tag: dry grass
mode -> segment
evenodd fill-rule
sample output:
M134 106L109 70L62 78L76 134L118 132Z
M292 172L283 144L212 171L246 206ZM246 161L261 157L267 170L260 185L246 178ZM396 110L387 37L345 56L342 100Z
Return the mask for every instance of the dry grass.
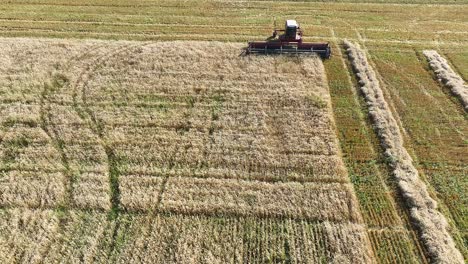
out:
M58 262L77 263L85 262L90 263L96 262L105 263L109 258L106 245L112 237L112 233L108 232L113 228L113 223L109 223L105 213L93 212L70 211L65 215L63 211L49 210L34 210L17 208L15 209L2 209L0 212L0 261L3 263L54 263Z
M109 177L107 173L84 172L79 175L75 181L72 187L73 193L73 199L76 206L80 208L99 208L107 210L111 208L110 194L110 190Z
M233 180L203 179L170 178L162 198L161 209L184 213L221 214L250 215L301 218L312 220L325 220L341 222L346 221L359 222L360 218L358 206L351 194L352 188L348 185L337 184L295 183L272 183L250 182Z
M59 222L57 217L55 217L52 210L48 210L42 211L38 210L18 209L12 209L10 210L2 210L0 214L0 260L4 263L43 263L42 258L52 243L59 228Z
M2 72L16 71L16 79L1 79L13 88L0 99L3 113L1 164L5 170L0 192L3 206L51 209L59 210L57 217L61 224L49 244L50 252L41 252L36 258L51 261L66 259L71 261L109 258L113 261L147 258L140 248L161 248L165 253L157 258L186 262L208 261L221 263L232 253L239 260L245 254L234 249L251 233L250 226L243 226L242 219L250 219L252 226L259 226L259 236L267 243L278 243L270 238L281 233L284 245L278 244L271 248L258 245L258 252L244 258L261 261L310 261L371 263L373 258L366 232L355 196L339 153L323 65L317 57L258 56L248 57L239 56L242 45L211 42L164 42L154 43L86 41L82 42L25 40L19 48L21 54L31 50L29 57L22 55L15 57L15 46L3 39L11 54L6 56L13 63L4 65ZM198 218L214 221L232 221L241 237L227 236L224 247L217 236L201 225L194 235L190 231ZM175 227L181 230L181 239L167 248L164 239L145 237L154 230L160 230L159 237L169 235ZM132 231L133 219L140 215L145 220L145 230ZM129 249L127 240L140 235L147 240ZM208 247L212 253L197 255L198 247ZM40 57L35 48L46 49L47 58ZM316 237L308 228L316 229L320 237ZM165 257L177 251L177 258ZM20 83L32 84L26 90ZM286 231L277 231L283 225Z
M399 128L385 99L374 71L368 62L364 51L357 45L346 41L345 45L347 48L349 58L359 79L359 83L366 100L370 115L373 120L375 127L390 163L393 168L393 174L398 179L398 184L411 212L411 216L420 228L421 236L423 241L426 245L430 255L438 263L464 263L463 257L456 247L454 242L449 232L449 226L445 218L437 209L437 203L428 193L426 185L419 177L418 172L412 163L412 159L403 145L403 138L400 132Z
M110 96L124 106L117 108L109 105L93 106L92 110L103 123L110 128L104 137L114 144L116 157L122 161L123 170L130 173L164 175L191 174L198 177L233 178L255 179L272 181L287 180L312 181L347 181L341 160L337 155L337 150L330 119L326 117L326 87L317 84L323 83L323 77L315 71L317 61L311 58L297 61L280 58L238 58L240 45L226 46L223 56L220 44L210 44L211 55L202 50L177 51L166 44L144 46L141 54L132 53L126 61L116 61L116 66L103 68L99 75L90 81L89 86L102 88L90 90L87 100L94 105L108 101ZM128 76L120 76L119 71L128 71ZM147 153L146 148L151 148L155 152ZM284 159L288 159L288 165L283 164ZM216 59L216 63L208 62Z
M64 202L65 191L63 184L65 178L63 174L59 172L52 173L42 172L12 170L7 172L1 172L2 183L0 186L0 204L4 206L38 207L46 207L57 206Z
M435 73L440 82L446 86L451 89L452 93L458 96L464 107L467 112L468 110L468 86L460 76L456 72L452 70L446 59L445 59L439 54L434 50L426 50L422 52L427 58L431 67Z
M145 217L136 217L126 231L130 234L122 248L116 262L121 263L135 262L156 263L266 263L270 262L279 263L370 263L370 252L361 245L368 242L364 235L362 226L353 224L317 223L287 219L283 220L271 219L261 219L248 217L242 218L215 218L198 215L193 216L175 215L167 216L159 215L150 221Z
M0 119L3 126L10 126L16 123L22 123L28 126L37 126L40 122L40 106L32 104L23 104L19 102L15 102L13 103L9 103L1 104L0 109Z
M53 235L53 241L50 245L47 252L42 255L42 261L48 263L64 262L71 263L94 263L99 262L104 263L109 257L107 250L106 245L112 237L108 229L112 229L112 223L108 222L106 213L93 212L69 211L68 215L60 217L62 225L62 229Z

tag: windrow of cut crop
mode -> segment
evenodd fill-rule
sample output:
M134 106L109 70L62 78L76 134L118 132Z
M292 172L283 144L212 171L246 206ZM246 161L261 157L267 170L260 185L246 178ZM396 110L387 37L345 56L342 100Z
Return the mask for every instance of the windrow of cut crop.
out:
M433 50L424 50L423 53L429 61L429 64L432 69L441 83L447 87L450 88L451 92L457 96L463 104L465 111L468 111L468 85L464 81L462 77L460 76L451 68L446 59L441 56L437 51Z
M385 99L375 72L370 65L364 52L359 45L345 41L345 46L347 50L350 61L358 78L361 91L365 98L368 109L381 143L391 166L399 187L410 211L411 217L420 231L421 238L427 249L428 254L435 263L464 263L463 257L457 248L449 232L449 226L445 218L437 209L437 202L431 198L425 184L419 177L417 169L414 167L412 159L403 144L403 138L401 134L397 123Z

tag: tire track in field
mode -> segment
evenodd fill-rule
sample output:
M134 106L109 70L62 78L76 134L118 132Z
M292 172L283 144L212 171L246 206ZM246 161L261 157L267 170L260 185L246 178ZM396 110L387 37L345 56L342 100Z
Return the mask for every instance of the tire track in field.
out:
M69 163L63 148L63 141L59 139L57 131L53 125L51 121L50 104L48 97L49 93L51 92L48 84L44 84L43 90L41 94L40 103L40 127L47 135L55 149L59 152L62 164L64 168L61 172L65 175L65 181L63 184L65 187L65 196L63 204L59 207L63 207L62 210L70 206L73 200L72 197L72 193L73 177L70 168ZM49 130L48 125L50 125L50 129Z
M115 221L119 216L121 209L120 202L119 177L119 172L117 166L117 162L114 150L105 140L104 135L104 125L101 121L97 119L87 100L86 89L95 72L96 69L101 66L112 57L117 55L121 56L132 52L132 48L138 48L151 43L146 43L130 44L129 43L107 50L110 50L95 58L84 65L84 70L80 73L78 78L72 86L73 94L73 108L83 121L87 121L88 124L91 130L99 138L99 143L104 149L107 157L107 161L111 195L111 209L108 215L109 222L113 222L116 224L112 225L112 236L111 243L108 249L109 256L115 251L117 246L116 241L120 227L120 221Z
M108 164L108 169L111 185L111 195L112 211L116 213L119 209L119 197L118 184L116 180L115 155L112 149L104 142L103 136L103 126L101 122L97 120L94 113L90 108L86 96L86 88L93 75L93 71L99 67L110 58L115 55L130 52L131 46L129 45L123 45L109 50L103 54L96 57L84 65L84 70L79 74L78 78L71 87L73 91L73 109L75 110L82 120L86 121L93 132L99 139L99 144L101 144L105 150Z
M62 88L66 86L68 81L63 76L55 74L51 74L51 83L45 83L40 98L40 128L46 133L55 149L59 152L60 160L64 168L60 171L65 175L65 182L63 183L65 187L65 197L62 205L59 205L60 210L66 211L71 207L73 207L73 189L74 177L68 159L64 150L65 142L60 138L60 134L59 132L53 123L51 109L51 101L49 97L55 93L59 93ZM88 49L82 55L70 57L66 62L65 69L69 68L73 62L92 52L94 49Z
M66 143L60 136L60 134L53 122L51 109L52 107L52 103L49 97L55 93L59 93L62 88L67 87L68 82L61 83L59 87L52 87L56 81L56 75L52 75L52 84L45 83L40 100L40 128L46 133L54 147L60 153L61 162L64 168L62 171L65 177L64 179L65 193L66 197L64 199L63 204L59 205L57 209L60 211L64 212L64 216L58 217L59 223L56 232L57 238L59 239L64 229L63 220L67 218L70 210L74 207L73 186L75 181L72 169L70 168L70 164L65 152L64 149ZM73 62L78 60L98 49L102 47L95 48L91 47L80 55L70 57L64 66L63 70L67 70L71 67ZM47 256L52 246L52 243L48 243L45 248L41 256Z
M99 43L99 45L94 45L90 47L84 52L71 57L66 61L65 70L68 70L75 65L77 65L78 64L73 64L74 61L78 61L80 62L88 56L91 55L92 57L94 51L95 52L99 52L100 49L108 47L104 44L106 43Z

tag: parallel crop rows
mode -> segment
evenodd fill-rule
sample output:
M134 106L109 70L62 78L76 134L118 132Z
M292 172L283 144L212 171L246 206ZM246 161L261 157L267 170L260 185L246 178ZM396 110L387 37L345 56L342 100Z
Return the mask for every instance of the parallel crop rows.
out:
M406 212L396 191L382 158L379 154L379 144L366 117L365 103L359 101L359 94L354 84L354 78L350 74L350 65L347 64L340 48L337 44L334 49L338 54L325 63L337 128L344 160L357 195L364 221L368 227L368 232L375 256L380 263L425 263L424 249L420 244L416 234L409 224Z
M243 41L267 37L270 33L274 17L281 24L282 19L294 17L299 20L306 31L306 37L331 39L330 29L334 29L338 38L358 39L355 32L359 32L366 39L376 41L394 41L401 44L414 41L423 44L446 43L451 46L467 45L468 26L464 20L467 5L437 5L437 12L433 12L433 6L415 5L399 5L369 4L357 5L353 3L318 3L275 1L266 3L262 1L250 2L187 1L180 3L169 1L156 1L123 5L116 0L99 3L86 3L74 4L48 0L40 2L30 1L11 1L0 10L0 36L28 36L32 37L47 36L63 38L85 38L151 40L208 40Z
M358 249L368 240L362 227L352 224L323 222L319 223L289 219L282 219L247 217L212 217L201 215L161 215L152 216L136 214L121 214L116 221L120 222L120 229L114 235L115 221L109 222L105 213L70 210L66 216L58 215L53 210L8 209L0 212L1 245L0 250L2 261L11 262L15 261L32 263L70 261L81 261L105 263L112 262L117 263L140 262L160 263L175 262L190 263L208 262L212 263L241 262L253 263L278 262L302 262L327 263L334 260L338 262L362 258L362 252Z
M4 262L129 262L245 262L249 263L284 262L344 263L348 260L361 263L373 259L380 263L426 263L431 260L413 223L384 153L375 134L362 95L353 90L358 84L336 44L333 58L325 63L326 79L321 65L316 59L259 58L239 58L241 44L210 43L210 52L192 42L176 42L174 49L163 43L88 41L49 41L18 38L1 40L0 68L0 259ZM148 40L213 40L239 42L268 37L275 17L280 27L284 18L295 18L302 24L308 41L330 40L339 45L345 38L358 42L366 49L387 100L401 130L404 142L421 177L446 218L457 247L466 258L468 245L467 216L466 115L459 101L437 79L422 53L423 49L435 49L467 83L467 5L445 1L443 5L320 3L279 1L183 1L146 0L130 5L124 1L15 0L3 4L0 13L0 36ZM336 118L336 132L330 113ZM341 141L338 148L335 131Z
M437 203L430 195L425 182L421 179L412 159L403 144L403 137L401 133L397 122L394 117L388 104L385 99L376 74L369 62L365 53L359 46L346 41L345 44L352 65L358 77L361 90L367 104L370 116L373 122L389 163L392 168L392 173L395 178L401 194L408 207L412 219L418 227L423 243L425 244L429 254L434 262L459 263L465 262L460 252L456 247L452 237L449 231L450 228L445 217L438 209Z
M467 129L466 120L463 108L459 100L451 98L450 92L432 77L432 71L421 52L414 52L404 55L391 52L371 52L378 71L382 76L383 86L395 105L396 113L400 120L403 127L405 142L411 150L419 172L430 184L434 193L440 201L441 210L453 225L452 234L458 242L458 246L466 256L466 210L463 204L467 204L465 190L467 185L464 179L467 172L466 163L466 141Z

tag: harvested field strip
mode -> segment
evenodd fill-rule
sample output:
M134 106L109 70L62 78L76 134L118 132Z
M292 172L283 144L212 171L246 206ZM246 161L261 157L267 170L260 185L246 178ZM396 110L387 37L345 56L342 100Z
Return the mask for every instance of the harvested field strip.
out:
M150 29L154 31L160 28L192 28L192 32L196 32L195 28L202 28L203 31L210 27L215 31L219 30L234 34L234 30L240 31L253 32L259 31L265 33L267 32L267 27L272 25L268 19L260 21L252 21L235 18L228 20L224 20L219 17L208 17L165 15L164 14L151 16L152 17L126 15L120 17L120 21L116 21L112 15L102 14L82 13L78 16L70 16L69 12L65 13L61 12L54 13L48 12L39 12L35 11L34 13L28 12L20 12L0 13L0 25L10 26L14 28L17 25L28 25L35 26L43 24L55 24L59 28L68 25L75 27L81 26L81 29L98 29L102 26L107 27L128 28L133 27L132 32L137 33L141 30L146 29ZM369 32L381 32L384 34L400 32L405 33L423 34L420 36L427 36L427 33L440 34L453 34L460 35L467 34L466 27L451 21L438 21L438 23L454 27L454 30L448 30L445 28L426 28L426 30L422 30L403 28L395 29L360 26L355 27L354 30ZM319 24L315 21L312 23L303 24L302 28L308 32L312 31L316 31L318 36L330 36L326 30L332 28L336 30L341 34L344 31L349 29L349 27L334 21L328 24ZM302 21L308 21L308 17L300 16ZM208 24L212 22L216 24Z
M251 20L255 19L255 15L258 17L259 8L263 9L265 14L270 14L275 12L279 15L287 15L291 10L291 6L286 6L278 1L279 5L270 3L271 8L265 9L263 5L259 3L250 3L251 8L243 8L242 3L228 5L224 3L209 1L202 3L193 1L182 7L180 4L172 5L147 7L143 9L137 6L128 7L98 6L83 6L79 7L62 5L58 6L46 4L42 5L18 5L10 4L1 9L4 12L23 13L31 13L35 11L42 13L62 14L67 13L89 15L104 14L102 15L118 14L122 16L127 16L139 18L166 16L169 14L176 17L215 18L220 18L223 16L238 19L242 15ZM301 12L315 12L342 13L342 11L348 11L348 16L355 18L361 17L363 13L372 13L372 5L367 5L367 10L358 9L350 4L328 3L328 7L321 3L316 3L315 6L308 5L294 8L300 12L295 12L297 16L305 17L309 21L318 21L313 17L311 18ZM410 14L406 13L402 14L397 12L375 12L383 16L390 17L395 17L397 14L405 18ZM447 5L444 11L454 10L456 6L451 6ZM256 19L264 23L266 17L262 16L262 17ZM413 9L417 7L412 5L407 5L408 9ZM403 6L399 6L398 10L404 10ZM373 5L382 8L386 5ZM348 10L340 10L340 6L345 8ZM216 5L215 8L206 5ZM363 22L362 19L355 22ZM146 22L152 22L147 19ZM286 8L290 10L283 10ZM259 5L254 7L255 4ZM229 23L230 21L224 22Z
M374 71L368 63L367 58L365 54L358 45L351 44L350 42L345 42L351 62L358 77L361 86L361 90L365 97L369 108L369 113L375 123L377 132L381 140L381 143L386 150L386 154L389 158L394 170L394 176L396 177L403 196L405 197L407 204L411 211L411 217L417 224L420 230L422 239L427 248L428 252L434 261L444 263L464 263L463 257L457 248L449 232L449 226L445 218L437 209L437 205L436 201L432 199L428 192L425 184L419 177L418 172L412 163L412 159L406 150L403 145L403 139L398 126L386 102Z
M175 24L154 24L150 25L140 24L127 24L127 25L107 23L97 23L93 24L50 22L48 23L20 21L10 21L0 21L0 31L31 31L68 32L77 34L90 33L98 33L102 35L111 34L118 34L128 38L131 34L144 35L157 35L161 36L168 35L191 34L202 35L206 34L221 35L236 35L253 38L268 34L266 31L267 26L262 27L256 26L237 27L229 26L216 26L198 25L195 30L195 25L188 26ZM380 40L384 39L391 40L399 40L403 41L407 40L424 41L463 41L468 34L468 32L446 33L401 31L363 30L367 40ZM329 29L315 26L311 27L305 27L306 32L314 32L314 37L329 38Z
M422 52L427 58L431 67L440 81L446 86L451 89L452 93L458 97L462 103L466 111L468 111L468 86L460 76L455 72L452 69L446 60L439 54L434 50L426 50Z
M234 41L258 39L258 36L268 35L267 30L268 26L242 26L227 25L223 26L215 25L171 24L137 24L125 23L127 24L97 22L95 23L72 22L44 21L12 21L6 20L2 22L0 18L0 27L5 34L19 34L23 33L28 35L33 33L46 34L58 34L64 37L68 34L72 37L78 37L87 35L99 38L112 38L116 36L125 39L169 40L170 37L176 36L180 37L192 35L195 38L202 40L203 36L209 35L219 40ZM443 31L437 32L429 31L425 32L400 30L387 32L389 30L371 29L355 29L366 32L365 36L366 41L375 42L382 42L407 44L412 42L417 43L446 43L450 45L461 45L468 35L468 32L458 31ZM305 39L330 39L329 30L332 27L326 27L319 25L315 25L311 27L304 26L305 32L314 32L314 35L306 35ZM342 31L345 32L350 30L338 26L332 28L338 32ZM355 39L356 36L347 34L343 34L342 38ZM247 32L245 28L249 29Z
M382 39L389 40L412 41L433 41L437 42L440 41L444 42L446 41L450 42L453 41L460 42L464 42L468 36L468 32L459 32L458 34L450 32L425 32L417 31L413 32L409 31L386 31L364 30L360 30L362 33L362 37L365 41L370 40L377 40Z
M451 231L459 249L463 251L464 256L468 256L467 238L461 235L466 233L468 222L466 216L466 206L459 206L468 202L466 192L467 186L466 176L468 172L466 151L467 147L466 135L468 135L468 127L464 109L456 98L439 84L434 78L423 54L413 52L405 55L389 51L381 52L370 52L377 68L381 74L387 91L396 107L403 129L408 132L408 136L405 140L407 147L413 149L415 160L419 170L431 185L432 190L439 200L439 209L445 215L452 225Z
M170 34L162 32L141 32L137 33L129 32L113 33L113 31L106 32L86 30L61 30L38 28L22 28L0 27L0 35L3 37L28 37L41 38L45 37L62 38L82 38L86 39L90 38L108 40L118 40L123 39L143 41L170 41L175 38L178 40L188 40L209 41L215 39L221 41L231 42L246 41L253 39L257 39L259 35L249 34L240 35L235 33L229 34L213 32L206 34L200 34L193 32L189 33L179 32L173 32ZM305 37L305 40L322 39L324 37ZM464 45L454 42L443 42L452 45ZM400 43L397 41L393 41L393 43Z
M243 25L237 24L232 24L232 21L220 20L220 22L226 22L231 24L223 24L219 23L214 25L210 24L191 23L187 24L181 23L156 23L154 18L151 20L154 22L142 23L116 22L111 19L108 21L102 21L103 16L99 16L100 20L92 20L84 21L79 18L73 21L73 17L58 16L56 20L44 20L40 18L36 19L25 19L24 16L32 15L29 13L13 13L19 17L0 18L0 24L11 25L9 24L17 25L18 23L27 24L56 24L62 26L70 24L78 26L79 25L85 26L90 25L98 26L100 25L112 27L148 27L152 29L159 27L166 27L177 28L181 27L186 28L194 28L229 29L251 29L251 32L256 32L255 30L265 33L268 24L262 25L251 25L247 24ZM437 34L450 34L463 35L468 34L466 31L449 31L440 29L439 31L427 31L402 29L397 31L400 32L414 34L423 33L423 37L426 33ZM319 36L331 36L324 31L332 28L326 25L309 25L301 25L301 28L307 31L319 31ZM387 29L358 27L354 30L369 32L393 32L392 29ZM347 29L347 27L341 26L334 26L333 29L338 31ZM34 14L37 15L41 14L47 17L48 13L35 12ZM157 19L163 20L166 17L158 17ZM188 18L185 16L181 16L181 18ZM450 23L448 20L446 23ZM232 30L230 33L234 33Z
M132 32L135 28L135 26L139 28L138 33L141 34L158 34L162 35L167 34L188 34L193 33L193 26L175 25L169 27L169 25L134 25L130 24L126 25L104 24L94 25L99 27L95 29L89 28L90 24L62 23L37 23L34 21L29 22L17 21L0 21L0 29L7 30L46 30L72 32L94 32L103 33L124 34ZM213 34L213 29L216 29L216 34L235 34L237 29L234 27L219 27L199 26L197 29L197 34ZM244 29L241 34L250 36L261 35L265 33L265 29L261 28L251 28L247 31Z
M406 218L406 212L400 207L399 196L395 196L393 184L387 185L389 177L387 170L380 160L378 152L378 139L374 139L371 124L366 124L365 115L365 103L360 104L346 65L342 56L340 47L335 44L334 49L337 54L324 63L327 72L332 104L345 164L357 195L364 221L368 227L369 235L374 253L380 263L388 263L390 258L415 260L419 263L428 263L415 234ZM398 242L401 248L387 248L386 252L379 251L380 245L392 245ZM387 230L385 236L380 235L372 239L374 230L380 230Z
M140 7L170 7L179 6L168 0L147 0L139 2L135 4L128 4L128 2L121 0L115 0L110 3L104 0L99 0L95 1L89 0L84 0L79 3L70 2L65 0L44 0L40 1L32 0L15 0L10 3L17 5L48 5L71 6L85 6L83 7L92 6L133 7L133 8ZM351 12L353 10L348 10L347 6L353 6L349 3L354 3L358 2L370 7L375 12L384 12L395 13L396 11L384 9L379 4L374 1L354 1L346 1L340 2L348 4L345 7L340 7L339 3L329 3L329 5L336 5L335 10L347 11ZM275 3L280 7L287 7L291 6L296 7L309 7L308 2L290 1L271 1L257 0L252 2L251 8L258 7L258 6L263 7L264 2L271 2ZM231 1L227 3L220 3L216 2L209 5L211 7L215 7L226 8L238 6L240 1ZM396 7L413 6L404 1L387 1ZM438 3L456 5L457 1L448 1L430 0L429 3ZM318 3L314 8L317 9L323 9L328 6L322 3ZM188 1L180 7L187 5L196 5L198 1ZM418 0L413 2L414 4L427 3Z
M18 38L22 37L33 38L58 38L67 39L71 38L82 39L88 39L119 40L123 39L127 40L148 41L171 41L175 39L182 41L209 41L216 40L226 42L244 42L258 39L258 35L246 35L217 33L205 34L198 34L194 32L190 34L178 33L174 34L134 33L127 32L125 33L110 33L87 31L64 31L37 29L17 29L3 28L0 32L0 36L11 38L11 37ZM467 42L458 41L430 40L413 40L399 39L395 40L377 39L366 39L366 42L383 45L388 45L392 44L396 46L420 45L427 46L443 45L448 47L461 48L468 46ZM321 41L330 40L330 37L320 37L308 36L303 38L306 41ZM360 40L356 37L346 37L345 39L356 41Z
M400 237L411 237L412 235L410 232L401 230L389 230L384 229L382 230L369 230L368 233L375 253L380 262L378 263L418 263L421 261L415 257L414 253L410 251L412 247L411 242Z
M139 5L125 6L115 5L115 1L105 3L105 5L72 5L65 3L60 4L49 1L45 1L39 4L34 3L22 4L10 3L4 6L3 10L13 12L26 12L35 11L44 12L50 10L57 12L92 13L101 13L105 14L118 13L121 15L126 15L135 14L138 10L141 16L147 15L156 16L163 14L170 14L182 16L188 16L192 15L200 17L206 16L211 17L219 17L223 15L231 17L237 17L240 15L249 16L258 15L259 9L261 9L265 12L279 12L283 13L292 12L291 8L294 8L296 14L301 16L301 12L318 12L347 13L351 16L360 16L364 13L376 13L390 17L399 15L406 18L410 12L401 13L397 11L406 10L414 10L421 7L425 11L430 8L425 6L403 5L391 5L395 8L391 11L385 8L385 5L377 4L365 4L366 10L363 10L350 3L318 3L311 5L306 2L298 2L291 4L291 1L276 1L270 3L271 7L267 10L265 10L263 1L245 3L241 2L229 2L231 3L209 1L201 3L196 1L188 1L183 4L176 4L172 2L158 1L154 2L153 5ZM448 10L453 10L455 14L461 11L456 9L461 5L448 5L439 13L434 15L434 19L443 17ZM240 14L233 12L238 10ZM308 18L311 20L315 18Z
M461 52L453 51L449 51L451 50L445 51L444 49L444 54L447 58L447 59L451 64L454 68L455 71L460 74L460 75L464 80L466 83L468 80L468 52L459 51Z
M82 38L86 37L143 40L172 40L176 38L180 40L208 40L243 41L269 34L273 16L280 20L293 16L301 21L306 33L306 37L315 36L322 39L331 37L328 29L335 29L339 38L355 38L354 29L362 32L369 41L380 41L392 38L396 43L416 40L422 43L443 42L447 45L455 46L460 44L465 45L468 26L464 21L466 5L438 5L438 12L433 12L431 5L392 5L392 9L386 4L380 3L361 5L350 3L317 3L281 1L268 2L268 9L263 1L251 2L187 1L183 3L156 1L150 4L118 5L115 0L97 5L87 5L63 3L48 0L40 3L5 3L0 10L0 36L38 36L63 38L67 37Z
M118 40L155 41L172 41L176 39L180 41L212 41L214 40L226 42L245 42L258 39L258 35L247 35L215 33L207 34L196 34L196 32L189 34L153 34L131 33L118 34L97 32L86 32L78 31L74 32L47 30L20 30L4 29L0 31L0 37L15 38L35 38L84 39L90 39L88 38L107 40ZM375 39L367 39L366 42L378 45L392 45L397 47L418 46L434 46L441 45L448 47L463 49L468 46L468 42L458 41L453 41L417 40L397 40ZM306 41L323 41L330 40L330 37L320 37L308 36L303 39ZM354 36L342 38L354 41L359 41L358 37Z

